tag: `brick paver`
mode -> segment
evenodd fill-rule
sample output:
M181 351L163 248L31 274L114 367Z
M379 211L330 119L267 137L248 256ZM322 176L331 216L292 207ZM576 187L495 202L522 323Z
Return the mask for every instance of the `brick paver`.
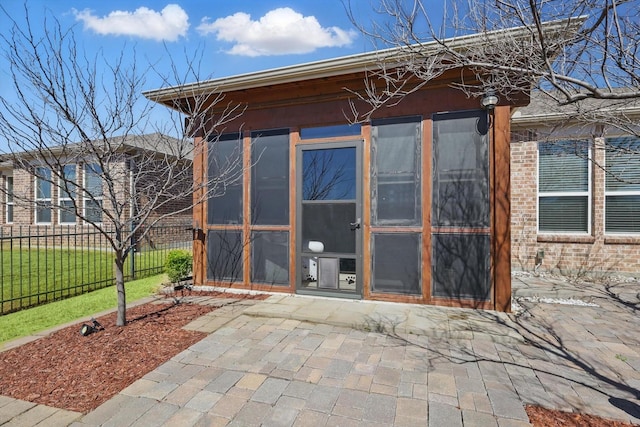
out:
M17 420L33 424L46 419L53 425L90 426L106 425L231 426L236 425L291 426L478 426L521 427L529 425L524 404L535 404L566 410L575 410L638 423L640 372L640 320L633 306L608 299L601 299L599 307L563 306L531 303L526 315L509 318L490 312L419 307L409 316L407 305L364 303L278 296L243 311L225 305L224 321L208 315L208 322L200 318L189 327L213 332L209 336L156 369L89 414L83 417L0 396L0 425L16 425ZM356 316L346 325L349 302L358 316L369 316L373 319L393 319L398 333L378 332L371 321ZM431 315L431 328L444 323L448 332L415 333L418 327L425 327ZM460 328L464 317L464 334L453 334L451 328ZM419 325L411 324L411 317L419 319Z

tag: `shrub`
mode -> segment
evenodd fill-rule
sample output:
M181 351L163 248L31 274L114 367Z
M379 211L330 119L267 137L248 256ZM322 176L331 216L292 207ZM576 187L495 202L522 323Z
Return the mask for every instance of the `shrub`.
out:
M165 272L172 283L176 283L187 278L192 270L192 255L189 251L183 250L171 250L167 255L165 263Z

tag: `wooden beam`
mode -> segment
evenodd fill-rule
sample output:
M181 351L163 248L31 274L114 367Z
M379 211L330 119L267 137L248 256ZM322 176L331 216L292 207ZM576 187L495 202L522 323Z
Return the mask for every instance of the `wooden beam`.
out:
M194 137L194 151L193 168L194 186L193 201L194 205L193 210L193 279L195 285L204 285L206 280L206 238L206 202L205 198L206 192L205 184L206 168L206 155L207 147L206 140L200 136Z
M498 311L511 312L511 247L510 224L510 106L497 106L494 112L493 133L493 155L494 159L492 167L494 180L492 205L493 209L493 238L492 243L493 263L494 309Z

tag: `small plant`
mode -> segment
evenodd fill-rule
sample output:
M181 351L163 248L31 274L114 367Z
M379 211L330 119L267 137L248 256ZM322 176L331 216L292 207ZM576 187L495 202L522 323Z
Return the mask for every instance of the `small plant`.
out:
M177 283L187 278L192 270L192 255L189 251L183 250L171 250L168 254L165 263L165 272L168 276L170 281L173 283Z
M623 362L626 362L627 360L627 359L624 355L618 354L615 355L616 359L617 359Z

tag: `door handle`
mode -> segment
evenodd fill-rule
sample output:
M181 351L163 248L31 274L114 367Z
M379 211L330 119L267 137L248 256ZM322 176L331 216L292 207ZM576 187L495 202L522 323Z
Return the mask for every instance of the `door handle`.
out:
M360 219L359 217L355 222L351 223L350 224L350 229L353 230L359 229L361 228Z

